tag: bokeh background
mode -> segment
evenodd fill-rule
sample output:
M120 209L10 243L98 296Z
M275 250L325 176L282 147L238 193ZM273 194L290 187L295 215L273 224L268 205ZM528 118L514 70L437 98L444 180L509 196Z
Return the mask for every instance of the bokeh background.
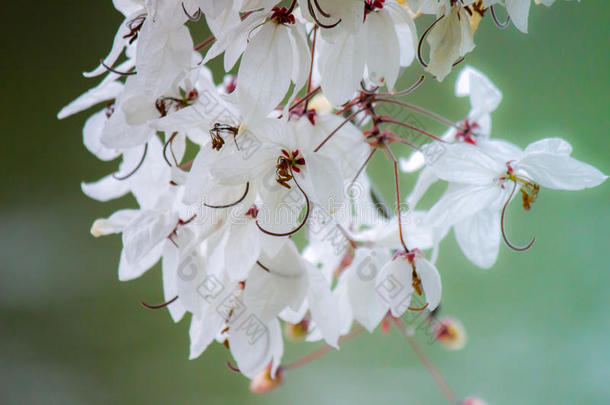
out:
M93 67L108 50L121 17L107 1L67 1L5 2L2 8L0 76L0 128L2 132L0 196L0 404L192 403L197 404L443 404L445 400L404 340L397 333L362 335L307 367L289 373L284 387L264 397L248 393L248 381L225 367L228 354L221 345L213 346L199 360L188 361L188 320L175 325L165 311L146 311L138 303L143 299L154 302L161 299L161 274L157 267L135 282L121 283L116 279L120 238L93 239L88 232L93 220L131 203L130 198L104 205L88 199L80 193L79 181L98 179L114 169L114 164L99 163L82 145L81 131L87 112L60 122L54 117L61 107L97 82L83 78L79 73ZM502 248L498 265L486 272L466 262L451 235L444 243L439 265L444 281L443 313L463 320L470 338L466 349L451 353L419 336L425 350L459 396L479 395L493 404L606 404L610 402L609 240L609 184L577 193L544 190L530 213L524 213L515 205L510 213L509 232L518 242L536 234L537 242L529 252L521 254ZM504 92L504 101L494 116L494 137L504 137L522 146L540 137L563 136L573 144L576 156L610 173L609 72L610 2L590 0L579 3L559 1L551 8L534 6L530 19L530 34L525 36L512 27L503 32L484 20L476 36L477 49L465 61L485 72ZM453 98L454 73L441 84L429 80L409 99L457 120L466 114L469 102ZM387 199L391 196L390 163L379 156L370 169ZM289 360L316 347L287 346L285 359ZM409 83L420 73L417 66L405 75L403 85ZM428 129L438 132L442 129L423 119ZM403 190L414 181L404 176Z

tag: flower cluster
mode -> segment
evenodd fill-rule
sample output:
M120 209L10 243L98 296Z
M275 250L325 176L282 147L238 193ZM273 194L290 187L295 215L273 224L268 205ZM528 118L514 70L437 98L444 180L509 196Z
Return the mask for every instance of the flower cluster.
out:
M105 75L102 81L60 111L60 119L106 101L105 107L91 116L84 126L84 145L102 161L121 160L117 171L95 182L81 184L84 194L102 202L132 194L138 208L123 209L93 223L92 235L122 234L123 247L119 265L119 280L136 279L161 260L165 303L147 308L167 308L176 323L190 311L191 358L197 358L214 340L227 346L236 364L229 366L252 380L252 391L265 392L281 383L284 373L322 354L282 364L283 338L322 340L333 348L363 329L403 325L400 316L421 313L435 340L454 350L464 346L464 326L450 318L436 318L441 298L441 278L435 265L439 244L452 228L465 256L482 269L494 265L502 238L515 250L526 250L509 242L504 228L506 207L517 194L528 211L542 188L576 190L599 185L607 177L596 169L571 157L571 145L558 138L543 139L522 149L506 141L491 138L491 116L503 96L488 78L472 67L465 67L457 77L456 96L470 98L471 110L464 119L451 120L401 99L417 89L425 76L402 92L394 89L401 72L417 59L427 72L440 81L474 49L473 35L484 16L502 27L494 7L505 5L509 18L520 31L526 31L530 0L208 0L114 0L115 7L125 16L109 53L87 77ZM385 206L365 168L375 154L387 157L397 197L392 210ZM379 111L389 105L435 119L449 128L439 137L416 125ZM415 209L430 185L441 180L448 189L429 210ZM399 174L419 172L418 179L404 203L400 191ZM196 46L189 29L205 21L213 36ZM218 84L206 64L221 56L227 75ZM425 19L424 13L435 16L419 37L414 20ZM394 157L397 148L410 148L407 159ZM419 135L418 140L404 136L396 129L407 129ZM430 47L428 62L422 55L425 41Z

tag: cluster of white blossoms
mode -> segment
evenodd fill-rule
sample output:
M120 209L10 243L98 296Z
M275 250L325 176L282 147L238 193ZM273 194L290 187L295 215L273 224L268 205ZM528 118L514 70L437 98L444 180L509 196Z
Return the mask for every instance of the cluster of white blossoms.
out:
M524 208L528 210L542 188L574 190L597 186L607 178L600 171L571 157L571 145L557 137L540 140L523 149L506 141L491 138L491 115L503 97L491 81L474 68L464 67L457 79L456 96L470 98L472 109L464 119L451 120L400 99L417 89L425 76L403 91L393 89L402 71L417 59L429 74L441 81L474 47L473 34L484 17L502 27L494 7L503 6L519 31L526 31L530 0L123 0L112 1L124 17L109 53L87 77L105 76L101 82L60 111L60 119L104 102L106 106L89 118L84 127L84 145L102 161L121 160L117 171L95 182L81 184L84 194L102 202L132 194L138 208L123 209L93 223L92 235L122 234L123 247L119 265L119 280L134 280L161 260L165 303L148 308L167 308L176 323L190 311L190 358L197 358L213 341L226 345L235 362L229 366L252 380L252 391L261 392L279 385L285 372L305 363L323 352L289 364L282 362L284 337L323 340L332 348L362 330L400 326L403 313L420 314L437 340L454 349L463 346L464 332L458 320L436 318L441 298L441 278L435 264L439 244L452 228L465 257L483 269L494 265L502 238L516 251L529 248L512 245L505 236L504 215L509 202L519 194ZM375 153L385 156L396 193L396 203L385 207L365 169ZM387 105L436 120L449 128L443 136L435 136L419 126L380 112ZM439 180L448 184L445 192L429 210L415 208L430 186ZM399 174L419 172L416 184L404 203L399 188ZM220 56L228 73L218 85L206 63ZM213 36L196 46L190 30L205 21ZM427 20L422 14L433 14L421 36L417 34L415 21ZM422 48L427 41L430 57L425 62ZM406 158L395 158L398 147Z

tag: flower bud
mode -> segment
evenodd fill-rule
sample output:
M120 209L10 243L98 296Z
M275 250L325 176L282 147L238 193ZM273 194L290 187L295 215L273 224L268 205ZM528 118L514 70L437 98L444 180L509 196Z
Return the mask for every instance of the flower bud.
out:
M459 321L448 317L439 319L434 326L435 339L442 344L449 350L460 350L465 346L467 338L465 328Z
M309 109L315 110L316 112L321 114L324 113L330 113L332 110L332 106L326 97L323 95L318 94L311 99L308 105Z
M274 378L271 377L271 363L253 379L251 380L250 387L250 391L254 393L261 394L269 392L280 386L283 382L283 375L281 369L278 369Z
M476 397L467 397L462 403L461 401L461 405L487 405L487 403L481 399Z

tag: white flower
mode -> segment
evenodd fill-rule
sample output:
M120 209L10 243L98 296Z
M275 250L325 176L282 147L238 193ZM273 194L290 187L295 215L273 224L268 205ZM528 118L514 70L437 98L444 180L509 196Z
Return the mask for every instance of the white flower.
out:
M484 148L491 132L491 112L495 111L502 99L502 94L492 82L483 74L474 68L467 66L460 73L456 82L455 93L457 97L469 96L471 108L466 118L458 124L458 128L454 127L449 128L441 139L446 142L464 142ZM424 168L420 174L412 192L407 199L410 209L414 209L421 198L432 184L438 180L430 168ZM419 151L414 151L409 158L400 160L401 170L408 173L418 170L424 166L425 162L424 154ZM443 145L438 144L434 147L442 150Z
M409 253L402 252L394 256L381 270L377 279L377 289L385 300L393 317L400 317L406 310L421 310L425 309L434 310L440 303L442 289L440 276L434 264L427 260L419 250L415 250ZM425 306L412 307L414 293L419 296L425 295Z
M576 190L597 186L607 178L600 171L589 165L570 157L571 147L567 142L557 138L548 138L531 144L520 154L514 153L512 157L508 157L503 152L504 144L489 140L490 150L495 150L495 156L469 144L456 144L448 146L443 155L439 159L429 166L436 176L450 183L448 190L428 213L428 221L437 226L454 225L458 242L468 258L480 267L486 268L491 267L496 260L500 241L499 233L500 211L514 193L513 189L521 191L525 210L534 201L540 186L553 189Z
M427 40L430 46L430 60L426 69L435 76L441 82L451 70L452 66L462 57L473 50L475 46L473 40L473 31L468 17L468 13L463 6L461 2L456 2L450 6L440 6L436 14L439 19L428 35Z
M401 67L409 66L414 58L416 45L416 31L415 26L407 11L394 2L383 3L380 8L367 4L364 20L351 30L347 29L339 31L331 37L321 36L318 49L319 54L318 67L321 77L321 85L325 94L332 104L340 105L351 99L358 88L366 69L368 80L377 85L386 85L389 90L393 90Z
M282 384L284 374L329 350L330 346L294 362L282 365L283 345L281 322L293 324L308 341L322 340L334 348L364 329L371 331L408 311L426 311L424 317L431 322L442 297L441 279L435 265L441 241L453 227L458 244L472 263L485 268L495 263L501 238L512 247L505 234L505 209L517 192L528 210L542 188L574 190L597 186L607 178L600 171L571 157L571 145L555 137L535 142L523 150L506 141L491 139L491 113L498 107L503 95L482 73L468 66L458 77L454 94L470 99L471 109L464 120L456 123L416 105L397 100L418 88L424 76L406 91L393 92L402 69L410 65L426 36L431 48L428 69L441 81L461 58L475 47L471 36L485 8L495 4L505 5L513 22L525 31L530 0L477 1L471 0L294 0L284 3L274 0L113 0L114 5L125 17L108 55L87 77L106 75L100 82L62 109L58 115L60 119L105 102L106 107L93 113L83 128L83 144L102 161L120 160L116 172L80 187L87 196L104 202L130 194L136 199L133 208L119 210L92 223L92 236L120 234L123 245L119 261L119 280L135 280L161 259L164 304L141 304L150 309L167 308L175 323L191 312L190 358L198 358L214 341L225 345L235 360L231 368L252 379L251 390L264 393ZM389 125L411 129L436 140L400 163L407 174L423 168L407 201L411 210L402 210L401 180L392 146L411 145L410 140ZM392 161L396 215L384 204L377 179L366 174L369 161L383 153ZM380 112L385 103L415 111L450 126L441 139L421 128ZM448 183L447 190L429 211L413 210L423 194L439 179ZM190 30L200 18L214 35L194 48ZM419 12L437 17L418 41L413 19ZM216 83L206 63L223 53L224 81ZM435 329L436 339L456 347L462 342L443 335L440 327ZM203 59L199 53L206 45L212 45ZM460 334L459 324L447 323ZM332 108L351 101L336 112ZM420 249L430 250L428 260Z

